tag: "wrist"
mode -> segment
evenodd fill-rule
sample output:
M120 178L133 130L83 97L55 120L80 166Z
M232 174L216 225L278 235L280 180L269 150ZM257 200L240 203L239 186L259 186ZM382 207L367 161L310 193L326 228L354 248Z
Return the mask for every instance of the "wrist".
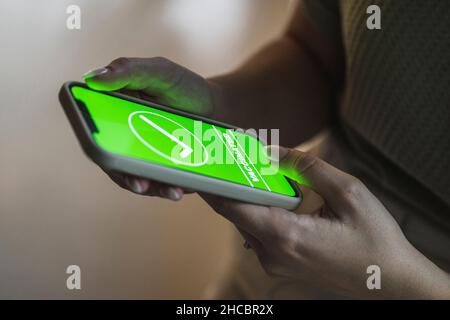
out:
M400 299L450 299L450 276L436 265L408 242L401 252L397 253L397 257L391 267L392 271L391 276L387 278L392 281L391 290L387 290L385 293L389 298Z

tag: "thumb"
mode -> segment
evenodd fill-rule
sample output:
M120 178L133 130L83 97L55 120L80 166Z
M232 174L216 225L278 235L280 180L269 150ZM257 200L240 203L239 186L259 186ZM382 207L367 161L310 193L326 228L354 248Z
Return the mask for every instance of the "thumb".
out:
M302 185L307 186L317 193L320 194L331 208L338 208L342 207L342 197L339 196L348 184L357 179L334 167L320 159L295 149L290 149L278 146L269 146L267 151L273 163L278 163L280 172L286 176Z

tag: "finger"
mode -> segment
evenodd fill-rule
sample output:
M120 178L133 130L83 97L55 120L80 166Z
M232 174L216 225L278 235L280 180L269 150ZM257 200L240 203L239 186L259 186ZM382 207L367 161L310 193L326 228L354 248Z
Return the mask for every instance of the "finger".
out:
M131 191L141 195L154 196L163 198L168 199L174 201L178 201L182 198L184 193L181 188L165 184L160 182L147 180L148 179L139 178L131 176L127 176L125 179L127 185Z
M141 90L145 88L145 83L148 79L144 79L144 72L142 69L138 69L140 59L136 58L119 58L114 60L107 66L90 71L84 74L83 77L89 87L98 90L113 91L122 89ZM147 78L157 77L156 71L145 74Z
M289 149L277 146L270 146L268 150L271 160L278 163L280 172L290 178L301 184L305 185L323 197L325 201L333 211L339 211L339 209L348 209L349 198L368 198L363 201L370 200L365 194L364 187L360 181L354 177L334 167L320 159L295 149Z
M130 191L134 192L134 193L142 195L147 193L150 189L150 182L146 179L131 176L125 175L124 178L124 182Z
M173 201L180 201L183 196L184 192L181 188L167 185L161 185L155 188L159 193L159 196Z
M290 215L295 216L292 214L287 214L287 211L281 209L278 212L274 207L273 210L267 207L244 203L234 200L224 198L209 194L199 193L202 198L218 213L231 222L246 232L250 234L262 242L272 238L286 230L291 222Z
M109 91L124 89L131 90L140 90L162 103L178 108L201 114L206 114L212 111L211 104L212 99L208 83L203 77L167 59L159 57L153 58L120 58L111 62L108 66L90 71L83 76L88 86L94 89Z
M150 188L146 195L162 197L170 200L177 201L181 200L184 195L194 193L194 191L188 190L175 186L162 183L155 181L150 181Z
M120 173L116 172L107 173L113 181L121 187L127 190L140 195L155 196L165 198L171 200L176 201L180 200L183 196L184 192L181 188L150 180Z

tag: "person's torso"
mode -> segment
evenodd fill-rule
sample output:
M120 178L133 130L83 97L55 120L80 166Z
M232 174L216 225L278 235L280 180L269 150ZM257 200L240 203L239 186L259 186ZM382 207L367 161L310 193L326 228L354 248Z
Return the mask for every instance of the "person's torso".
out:
M339 111L343 125L351 128L350 132L360 136L363 141L371 145L396 166L448 204L450 204L450 33L450 1L434 0L340 0L339 5L342 37L346 60L346 78ZM367 19L372 15L365 12L370 5L378 5L380 9L381 29L370 30L366 25Z
M398 222L409 241L424 254L444 269L450 271L450 225L450 71L450 1L444 0L302 0L306 15L331 39L338 41L336 34L342 37L346 60L346 76L339 107L339 125L309 151L345 171L360 178L381 201ZM308 292L302 284L287 280L270 278L264 273L254 253L242 248L242 238L238 235L235 240L236 252L236 261L223 287L229 290L227 297L240 297L257 299L323 297L320 293ZM378 5L381 10L381 30L369 30L365 24L369 15L365 12L370 5Z

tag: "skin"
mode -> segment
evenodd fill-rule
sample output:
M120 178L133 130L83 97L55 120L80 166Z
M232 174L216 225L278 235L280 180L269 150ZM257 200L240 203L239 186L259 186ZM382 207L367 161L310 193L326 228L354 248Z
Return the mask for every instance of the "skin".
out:
M294 214L286 209L253 205L204 194L202 196L214 210L233 223L255 251L264 270L270 275L299 281L308 287L326 288L328 293L355 298L425 299L430 298L450 298L450 279L448 274L441 270L418 251L408 242L397 223L377 198L358 179L335 168L322 160L296 150L277 147L271 147L280 149L280 169L292 179L297 179L300 172L313 191L321 195L326 204L308 214ZM382 277L382 290L368 290L366 285L367 275L366 270L368 266L374 264L380 266Z
M307 179L309 188L321 196L321 201L312 201L314 192L305 197L302 214L295 214L283 209L252 205L205 194L200 195L214 210L233 223L250 244L268 274L287 278L340 295L357 298L450 298L450 278L408 242L396 222L380 202L359 180L335 168L321 160L297 151L280 148L280 167L283 173L295 180L300 174ZM190 112L204 115L245 128L280 128L281 143L287 146L295 146L310 138L332 123L335 93L339 83L343 83L345 65L342 47L335 47L318 33L297 10L287 31L279 39L268 45L235 72L217 78L207 79L164 58L118 58L105 67L86 73L85 80L90 87L101 90L117 90L145 99L151 99ZM184 194L193 191L115 172L106 172L118 185L138 194L180 200ZM382 290L368 290L366 286L366 267L375 264L380 266L382 274Z

